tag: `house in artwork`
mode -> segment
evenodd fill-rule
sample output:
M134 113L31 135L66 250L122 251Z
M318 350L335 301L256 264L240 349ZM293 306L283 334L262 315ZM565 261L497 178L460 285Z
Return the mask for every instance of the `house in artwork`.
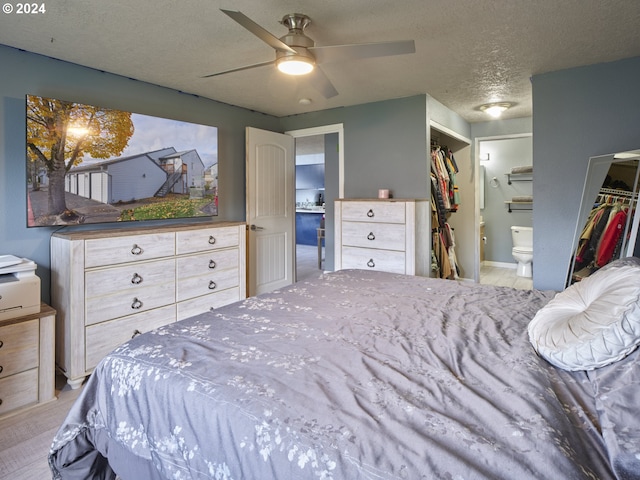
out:
M204 164L195 149L177 152L175 148L170 147L155 151L82 164L71 169L66 175L65 188L67 192L108 204L133 201L153 197L165 197L168 193L189 194L189 187L204 187Z

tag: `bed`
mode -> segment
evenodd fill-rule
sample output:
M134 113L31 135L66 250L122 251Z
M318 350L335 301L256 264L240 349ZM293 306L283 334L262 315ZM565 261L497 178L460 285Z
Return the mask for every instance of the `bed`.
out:
M640 264L636 258L614 262L566 293L523 290L370 271L346 270L326 274L143 334L118 347L97 366L53 441L48 461L55 479L350 479L640 479L640 422L638 414L640 375L637 346L640 328L627 326L638 317ZM603 330L622 323L622 331L637 328L624 354L589 353L586 360L576 353L585 341L582 331L576 343L560 332L561 341L544 342L546 337L556 337L565 316L593 318L592 305L621 321L603 320ZM623 288L626 298L605 298L615 281L603 282L607 275L632 286ZM590 293L580 290L605 282L610 289L576 307ZM603 341L593 331L588 342Z

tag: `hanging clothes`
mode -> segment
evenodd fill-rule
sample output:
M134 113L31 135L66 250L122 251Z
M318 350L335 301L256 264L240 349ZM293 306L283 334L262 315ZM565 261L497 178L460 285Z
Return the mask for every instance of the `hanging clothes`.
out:
M627 219L627 208L621 208L617 210L614 208L610 219L605 229L599 242L595 261L595 265L600 268L610 262L618 244L621 243L622 235Z
M448 150L445 158L447 169L449 173L450 183L451 209L456 212L461 202L460 196L459 189L457 184L456 175L459 171L452 152Z
M455 242L453 231L447 221L447 216L452 212L456 212L460 204L460 195L455 175L459 172L453 153L447 148L432 144L430 169L432 218L433 236L432 243L433 261L432 272L440 278L453 279L459 278L459 270L455 250Z
M574 274L578 279L589 275L619 256L621 251L624 238L624 231L630 211L626 197L608 194L600 194L597 200L603 203L596 204L590 213L581 234L575 256L574 270L578 274Z
M451 203L449 193L450 181L450 177L446 166L444 153L440 147L435 148L437 149L432 150L431 155L432 160L431 165L431 171L437 180L437 186L436 188L440 193L444 206L447 210L451 208Z
M432 186L431 190L432 204L434 204L436 209L437 219L437 223L432 226L435 228L443 228L446 222L446 211L447 211L444 198L441 191L438 187L438 180L433 173L431 176L431 182Z

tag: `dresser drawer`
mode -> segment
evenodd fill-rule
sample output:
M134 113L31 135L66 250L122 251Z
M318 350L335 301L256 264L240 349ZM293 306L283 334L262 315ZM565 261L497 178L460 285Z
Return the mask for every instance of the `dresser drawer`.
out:
M342 225L342 244L346 246L354 246L367 248L384 249L401 251L405 251L406 239L406 229L404 224L390 223L360 222L349 222L345 221Z
M86 239L85 244L85 267L87 268L125 263L135 261L140 261L175 255L175 233L154 233L125 236L108 237L96 239Z
M167 284L175 275L175 259L169 259L129 264L116 267L85 271L85 295L87 299L113 295L119 293L127 296L136 295L139 291L144 290L148 287L161 286Z
M370 249L344 246L342 250L342 269L365 269L376 270L404 274L406 269L405 263L406 259L405 253L396 251Z
M178 321L221 307L240 300L240 291L239 287L235 287L183 301L177 304L177 317Z
M85 368L89 370L95 367L101 359L119 345L129 340L138 332L143 333L173 322L175 318L175 305L170 305L165 307L102 323L86 327L85 332L86 339Z
M34 368L27 371L19 373L0 379L0 415L27 405L36 403L38 400L38 368Z
M342 202L342 221L349 221L374 222L395 223L405 223L405 202L367 201L361 202L357 201Z
M7 377L16 373L31 369L38 366L39 348L39 321L36 319L24 321L25 322L14 323L0 327L0 378ZM0 388L0 392L4 391Z
M239 273L237 268L233 269L222 270L204 275L197 276L193 276L186 278L179 278L177 286L177 301L179 302L191 298L238 286L239 284Z
M189 277L214 274L220 271L230 269L237 269L239 265L239 252L237 248L212 251L201 254L178 257L176 262L177 278L182 279Z
M134 288L124 291L116 291L106 295L86 298L86 308L85 325L92 325L100 322L130 315L175 303L175 277L174 262L170 261L168 270L164 272L163 281L159 282L135 285Z
M215 227L192 230L176 231L176 251L178 255L206 251L208 250L238 246L239 242L239 226L233 226L231 227Z

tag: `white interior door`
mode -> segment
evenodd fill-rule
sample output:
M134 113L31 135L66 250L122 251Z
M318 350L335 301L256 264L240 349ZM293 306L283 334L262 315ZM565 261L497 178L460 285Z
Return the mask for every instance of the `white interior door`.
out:
M288 135L246 127L246 170L247 174L246 217L249 226L248 243L248 292L250 296L267 292L293 283L295 270L295 173L294 138Z

